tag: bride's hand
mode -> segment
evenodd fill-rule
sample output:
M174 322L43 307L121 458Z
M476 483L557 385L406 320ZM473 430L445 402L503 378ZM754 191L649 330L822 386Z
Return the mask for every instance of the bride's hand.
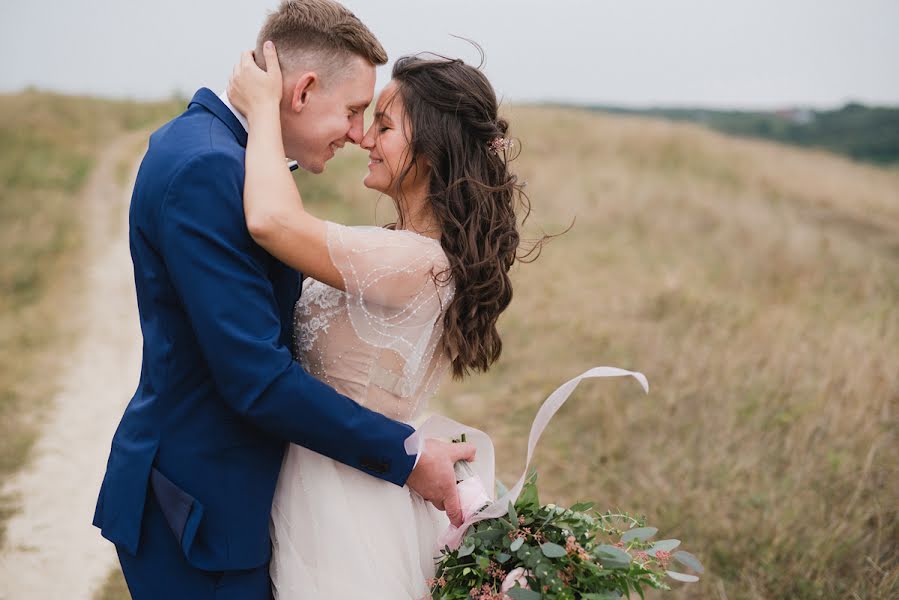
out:
M240 62L234 67L229 83L227 93L230 103L250 120L257 114L261 112L276 109L280 103L283 88L282 75L276 51L272 42L266 41L263 47L265 62L267 71L260 69L255 62L252 51L247 51L242 53Z

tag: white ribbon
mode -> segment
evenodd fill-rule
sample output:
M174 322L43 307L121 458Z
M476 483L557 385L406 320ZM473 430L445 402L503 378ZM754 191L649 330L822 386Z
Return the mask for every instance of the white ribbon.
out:
M509 503L514 504L522 491L535 447L549 422L583 379L628 376L635 378L647 394L650 387L644 374L613 367L594 367L561 385L542 404L532 424L529 436L526 464L518 482L508 492L479 511L467 517L461 526L457 528L451 525L438 541L440 548L448 545L452 551L458 548L466 531L472 524L487 519L500 517L508 513ZM477 447L476 460L470 464L489 498L494 498L495 465L494 448L489 436L483 432L440 415L436 415L427 419L418 430L405 441L405 448L408 454L415 455L422 447L426 438L456 438L464 432L468 441ZM465 514L470 514L465 509L470 507L463 507ZM490 481L489 487L483 484Z

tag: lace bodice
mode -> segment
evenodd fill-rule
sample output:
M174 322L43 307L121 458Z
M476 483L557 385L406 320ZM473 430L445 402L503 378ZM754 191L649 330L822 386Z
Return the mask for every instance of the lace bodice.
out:
M346 292L310 278L306 279L294 313L294 355L307 371L359 403L397 420L410 422L423 410L449 364L449 359L442 348L443 316L455 290L448 276L448 262L438 241L407 231L396 231L375 227L348 227L328 222L328 244L331 260L344 278Z

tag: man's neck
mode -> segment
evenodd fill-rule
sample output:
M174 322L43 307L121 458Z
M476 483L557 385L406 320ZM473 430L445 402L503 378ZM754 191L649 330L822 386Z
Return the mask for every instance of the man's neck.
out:
M243 127L245 131L249 131L247 118L235 108L231 103L229 99L226 91L219 94L219 98L225 105L235 116Z
M245 116L241 113L231 104L226 92L222 92L219 96L220 99L225 105L235 116L243 127L245 131L249 132L248 122ZM286 158L290 171L296 171L299 167L297 161L289 158Z

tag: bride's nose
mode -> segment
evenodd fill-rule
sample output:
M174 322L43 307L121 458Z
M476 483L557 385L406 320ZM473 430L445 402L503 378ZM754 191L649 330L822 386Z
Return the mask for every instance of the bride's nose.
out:
M374 127L374 123L368 130L363 137L359 144L363 149L370 150L374 147L374 137L373 133Z

